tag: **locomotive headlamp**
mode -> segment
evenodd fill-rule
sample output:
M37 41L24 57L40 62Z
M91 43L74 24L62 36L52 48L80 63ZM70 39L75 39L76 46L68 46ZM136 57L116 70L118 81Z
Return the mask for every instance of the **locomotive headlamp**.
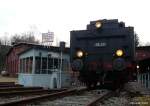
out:
M83 51L80 50L76 52L76 56L80 58L83 57Z
M96 22L95 26L97 27L95 28L100 28L102 25L102 23L98 21L99 22Z
M137 65L137 69L139 69L139 65Z
M116 51L116 55L120 57L121 56L123 55L123 50L120 49Z

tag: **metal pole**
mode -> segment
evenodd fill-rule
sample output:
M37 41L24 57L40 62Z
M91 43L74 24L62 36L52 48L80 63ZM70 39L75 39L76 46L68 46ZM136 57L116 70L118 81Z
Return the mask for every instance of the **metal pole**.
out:
M25 60L25 73L27 73L26 66L27 66L26 63L26 57Z
M60 55L61 59L60 64L60 87L61 89L61 84L62 86L61 81L61 77L62 65L62 51L61 49L61 54Z
M48 66L49 54L47 57L47 75L48 73Z
M61 51L60 56L61 56L60 59L61 57L60 66L60 89L62 86L62 81L61 76L62 78L62 71L61 73L62 69L62 52L64 51L65 47L65 42L60 42L60 53Z
M141 83L143 86L143 72L141 75Z
M42 74L42 56L41 54L40 61L40 70L39 74Z
M36 63L34 62L38 60L35 60L35 53L32 60L32 74L38 74L36 73L35 72L35 67L37 66L34 66L38 64L34 64ZM37 68L36 70L38 70Z

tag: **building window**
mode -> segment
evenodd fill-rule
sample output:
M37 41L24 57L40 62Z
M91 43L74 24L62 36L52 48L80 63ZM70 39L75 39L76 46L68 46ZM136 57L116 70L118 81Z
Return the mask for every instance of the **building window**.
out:
M42 74L46 74L47 70L47 58L43 57L42 60L42 67L41 72Z
M33 57L26 57L28 58L24 58L20 59L20 70L19 68L20 71L18 72L23 73L32 73L32 69Z
M52 69L53 67L53 58L48 58L48 69Z
M29 73L29 58L26 58L26 71L25 69L26 73Z
M22 73L23 71L23 59L20 59L20 68L19 72Z
M60 67L60 59L56 58L54 58L53 70L54 69L59 69Z
M58 69L59 71L60 67L60 62L61 64L60 58L56 58L46 57L36 56L35 59L35 74L51 74L54 69ZM67 59L63 59L62 62L62 71L67 71L69 67L69 61ZM30 59L31 60L34 58ZM28 67L30 67L29 65Z
M48 58L48 67L47 65L48 69L47 71L49 75L50 74L52 73L53 65L53 58Z
M35 74L40 74L41 66L41 57L36 56L35 59Z
M32 73L32 65L33 57L27 57L26 60L26 73Z
M23 60L22 64L23 62L22 67L22 73L25 73L25 67L26 69L25 62L25 58L21 59Z
M33 57L30 57L29 60L29 73L32 73L32 69L33 61Z
M62 71L68 71L69 69L69 61L67 59L63 59L62 62Z

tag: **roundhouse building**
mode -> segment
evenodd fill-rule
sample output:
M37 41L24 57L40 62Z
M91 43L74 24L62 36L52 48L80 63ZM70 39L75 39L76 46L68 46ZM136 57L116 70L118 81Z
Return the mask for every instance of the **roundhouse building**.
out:
M59 51L59 47L47 46L40 45L31 43L19 43L17 44L12 46L8 52L6 56L6 70L9 74L11 76L16 77L18 76L19 68L19 57L18 53L19 54L26 51L27 50L34 47L45 48L50 48L53 52L53 50L58 51ZM64 50L68 52L66 53L69 53L69 48L67 48Z
M27 49L31 47L35 46L35 44L27 43L19 43L17 44L12 46L10 50L8 52L6 56L6 70L9 74L9 75L14 77L17 76L18 72L18 67L19 59L18 54Z

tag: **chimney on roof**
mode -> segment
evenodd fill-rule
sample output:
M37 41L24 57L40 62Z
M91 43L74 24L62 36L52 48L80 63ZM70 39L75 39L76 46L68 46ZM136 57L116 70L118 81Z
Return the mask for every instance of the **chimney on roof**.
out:
M63 41L61 41L60 44L60 51L64 51L65 49L65 44L67 44Z

